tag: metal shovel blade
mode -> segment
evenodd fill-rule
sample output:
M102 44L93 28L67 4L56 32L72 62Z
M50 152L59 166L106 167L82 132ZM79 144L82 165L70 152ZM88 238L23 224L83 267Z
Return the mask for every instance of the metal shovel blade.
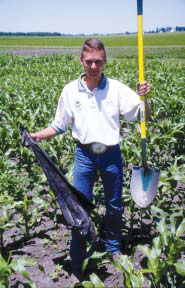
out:
M160 172L159 169L154 169L154 170L149 167L146 168L146 171L144 171L144 167L134 166L132 169L132 174L130 188L131 194L134 201L140 208L145 208L149 205L151 204L157 193Z

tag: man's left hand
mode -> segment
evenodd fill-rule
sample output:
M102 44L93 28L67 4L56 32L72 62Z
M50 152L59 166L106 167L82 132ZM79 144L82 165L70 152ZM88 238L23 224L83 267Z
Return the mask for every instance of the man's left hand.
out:
M148 82L147 81L143 81L140 85L140 83L137 83L137 93L141 96L146 96L150 91L150 86Z

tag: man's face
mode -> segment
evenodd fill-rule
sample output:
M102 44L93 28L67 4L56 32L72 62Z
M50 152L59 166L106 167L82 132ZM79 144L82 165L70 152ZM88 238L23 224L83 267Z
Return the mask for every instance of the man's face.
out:
M98 50L92 49L89 51L84 51L83 54L80 59L82 64L84 68L84 70L88 78L101 78L102 73L105 62L105 58L104 51L102 50Z

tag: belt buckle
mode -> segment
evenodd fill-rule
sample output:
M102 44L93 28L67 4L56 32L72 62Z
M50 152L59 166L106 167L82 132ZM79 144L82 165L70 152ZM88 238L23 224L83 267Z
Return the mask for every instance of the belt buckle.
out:
M104 144L96 142L94 142L90 145L90 149L92 153L96 154L100 154L104 153L107 149L107 146Z

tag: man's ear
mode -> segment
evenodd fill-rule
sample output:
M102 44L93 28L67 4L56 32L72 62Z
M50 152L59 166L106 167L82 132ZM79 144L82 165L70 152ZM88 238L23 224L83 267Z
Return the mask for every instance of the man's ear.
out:
M80 58L80 62L83 66L83 56L81 54Z

